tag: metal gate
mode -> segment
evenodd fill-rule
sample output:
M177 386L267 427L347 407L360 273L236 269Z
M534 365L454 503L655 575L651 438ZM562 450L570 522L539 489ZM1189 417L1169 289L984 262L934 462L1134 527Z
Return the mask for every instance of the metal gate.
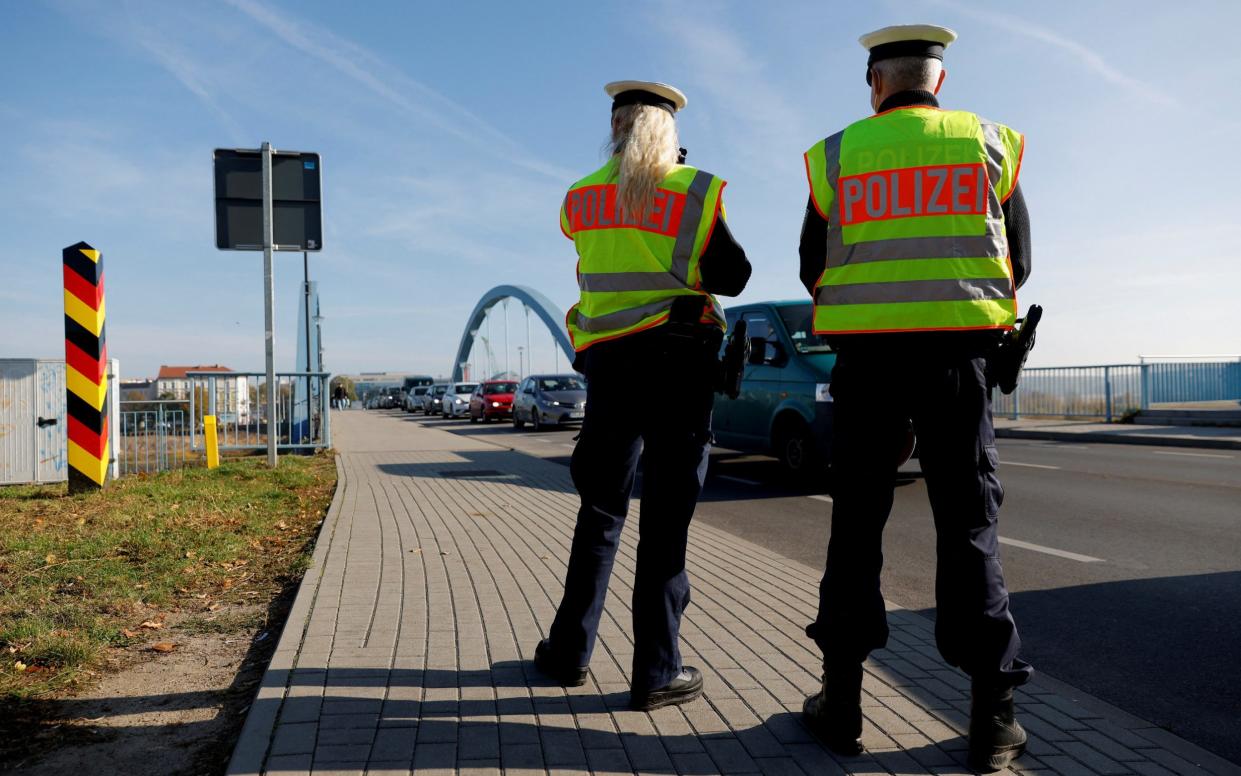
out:
M67 438L65 364L63 360L37 359L0 359L0 485L61 482L67 479ZM117 402L116 391L109 391L111 449L115 450ZM109 360L109 379L114 381L117 370L117 361ZM114 458L109 467L109 476L116 477Z

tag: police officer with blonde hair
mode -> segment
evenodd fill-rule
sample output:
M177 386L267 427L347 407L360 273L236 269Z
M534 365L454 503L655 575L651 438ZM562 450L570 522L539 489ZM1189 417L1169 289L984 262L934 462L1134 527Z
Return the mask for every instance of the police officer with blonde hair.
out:
M892 506L898 451L912 418L937 532L936 640L943 658L972 677L968 762L977 770L1000 770L1023 751L1026 735L1014 717L1013 688L1028 681L1033 669L1018 657L1020 645L999 558L997 515L1004 494L999 482L986 360L1017 320L1016 291L1030 271L1028 216L1018 184L1024 141L1022 134L969 112L940 109L936 96L944 80L943 53L957 34L932 24L883 28L860 38L869 55L866 73L874 114L815 144L805 155L811 194L801 237L801 278L815 300L814 327L838 352L830 388L834 401L832 526L817 618L806 630L825 655L823 685L803 706L807 721L835 752L860 753L862 663L870 652L887 644L888 630L880 587L882 531Z
M641 711L691 701L702 693L702 676L697 669L682 665L678 643L679 623L691 596L685 565L687 533L706 472L713 398L721 368L717 357L726 321L714 294L735 295L744 290L751 266L723 220L722 178L684 164L674 117L688 102L682 91L662 83L620 80L604 87L611 99L611 156L602 167L572 185L561 207L561 229L576 245L580 299L569 312L566 323L577 353L574 366L588 377L587 400L582 431L572 457L571 474L581 498L562 599L547 637L536 646L535 663L542 672L568 686L584 684L640 457L643 469L640 528L632 603L634 647L630 706ZM675 386L675 401L646 401L641 394L654 385Z

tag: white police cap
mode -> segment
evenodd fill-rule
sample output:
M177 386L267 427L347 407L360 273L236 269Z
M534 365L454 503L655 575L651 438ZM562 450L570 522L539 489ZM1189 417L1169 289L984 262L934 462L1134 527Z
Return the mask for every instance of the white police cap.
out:
M645 104L661 107L674 113L685 108L687 101L685 94L678 89L666 83L632 80L623 80L607 83L604 88L607 95L613 98L613 110L624 105L637 104Z
M859 39L860 44L869 51L868 67L878 61L897 57L914 56L928 57L942 60L944 51L957 37L956 31L938 25L920 24L889 26L863 35Z

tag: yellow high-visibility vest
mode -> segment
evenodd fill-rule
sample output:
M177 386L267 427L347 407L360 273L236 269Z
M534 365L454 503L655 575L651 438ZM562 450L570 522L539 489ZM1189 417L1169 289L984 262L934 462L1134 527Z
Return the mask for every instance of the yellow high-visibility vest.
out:
M701 322L725 326L722 308L714 297L702 289L699 262L721 210L723 179L686 165L676 165L660 183L654 201L640 221L621 209L618 202L618 160L614 157L600 169L572 185L565 198L560 215L562 232L574 242L579 258L577 273L581 299L567 312L566 325L577 352L597 342L625 336L667 323L674 300L682 296L701 296L703 308Z
M813 205L829 224L825 267L815 289L814 330L820 334L1009 329L1016 323L1017 301L1001 207L1016 186L1025 140L1020 133L970 113L917 105L887 111L857 122L812 147L804 156Z

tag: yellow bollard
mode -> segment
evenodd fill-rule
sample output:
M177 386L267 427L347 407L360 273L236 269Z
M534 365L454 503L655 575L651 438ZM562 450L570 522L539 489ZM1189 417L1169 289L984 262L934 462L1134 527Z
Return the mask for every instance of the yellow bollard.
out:
M204 421L204 430L207 465L207 469L213 469L219 467L219 456L217 434L217 424L215 415L205 415L203 419Z

